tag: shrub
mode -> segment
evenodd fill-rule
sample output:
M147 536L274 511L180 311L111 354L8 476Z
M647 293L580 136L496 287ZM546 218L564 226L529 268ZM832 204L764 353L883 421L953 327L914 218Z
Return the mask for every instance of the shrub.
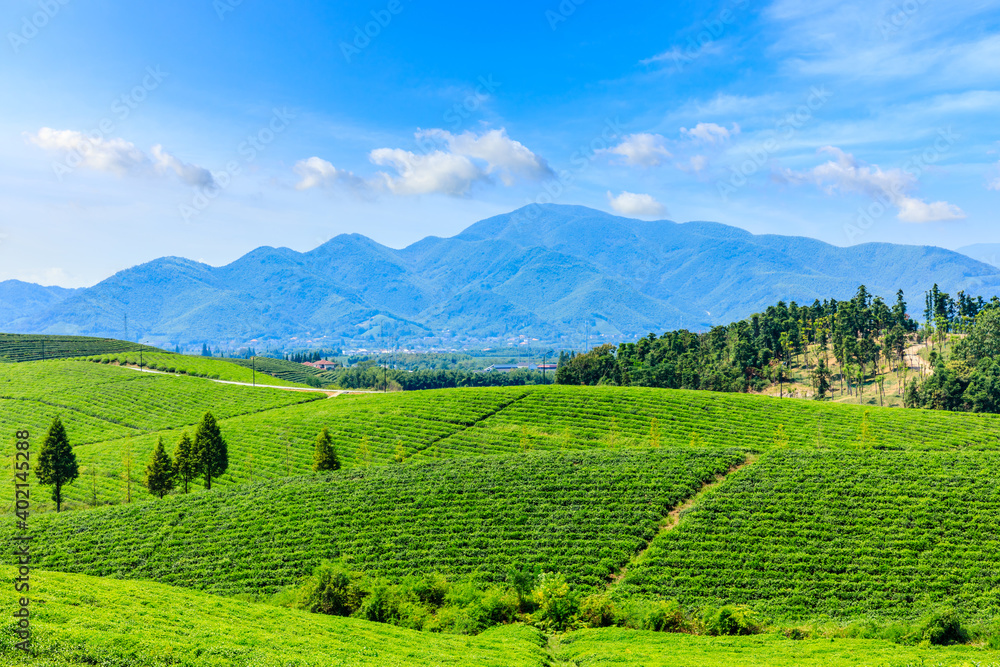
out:
M689 625L684 615L683 610L678 602L673 600L644 600L638 599L627 602L619 622L632 629L671 632L681 632L689 629Z
M922 619L915 632L915 640L924 641L934 645L945 645L955 643L962 643L968 639L968 634L962 626L958 613L953 609L944 609L932 613Z
M429 574L422 577L416 577L406 580L403 584L424 604L435 607L439 607L443 605L447 594L449 590L449 583L445 576L440 574Z
M400 608L400 601L391 587L383 582L377 582L371 589L370 593L363 601L358 615L366 620L383 623L398 623L401 617Z
M685 630L687 626L682 608L677 601L671 600L669 601L658 601L652 602L646 615L646 629L657 631L678 632Z
M295 606L317 613L341 616L348 616L361 608L367 595L364 589L364 575L359 572L351 572L342 564L325 561L314 569L313 574L307 579L299 590Z
M618 612L615 603L607 593L588 595L580 601L579 610L580 619L592 627L607 627L616 624Z
M544 627L562 631L570 627L574 620L578 611L578 604L576 596L570 589L563 574L548 572L541 575L538 579L538 583L532 595L539 611L532 617Z
M764 618L748 607L743 605L727 605L720 608L706 610L704 617L705 631L712 636L724 635L748 635L760 632L766 622Z

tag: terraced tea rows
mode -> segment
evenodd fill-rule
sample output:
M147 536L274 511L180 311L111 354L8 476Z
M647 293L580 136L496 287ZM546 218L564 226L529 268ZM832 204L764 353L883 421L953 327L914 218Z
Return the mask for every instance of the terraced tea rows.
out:
M322 372L318 369L295 362L267 357L258 357L252 362L248 359L230 359L226 361L248 368L252 366L256 367L258 373L262 372L283 380L295 383L308 384L312 381L323 380L319 377Z
M663 449L533 454L382 467L252 485L148 503L34 517L31 523L32 551L43 568L106 576L147 579L222 593L270 591L294 583L322 559L342 557L360 570L392 577L432 572L500 581L512 564L528 563L566 574L570 581L587 588L602 585L652 537L665 513L708 481L743 460L743 454L716 450L672 451ZM10 538L10 528L4 525L0 537Z
M127 491L120 477L127 451L132 451L134 479L139 478L157 436L142 438L149 430L191 427L210 409L219 419L249 414L260 415L274 409L322 399L322 394L223 385L202 379L142 373L128 369L69 360L0 365L0 427L6 434L1 441L3 459L9 462L13 455L13 432L27 427L38 447L54 416L59 415L65 424L85 476L90 472L88 461L101 460L107 464L99 466L97 480L81 479L67 487L70 507L77 506L92 495L91 488L95 481L99 491L114 489L124 497ZM48 492L36 487L35 509L42 510L49 508ZM0 503L6 506L13 494L12 487L6 486L0 493ZM91 443L116 438L107 452ZM106 492L100 496L106 501L112 497Z
M597 448L650 447L655 439L664 447L738 447L751 452L774 447L876 449L996 449L1000 444L1000 416L873 408L730 394L656 389L549 386L451 390L343 396L223 419L222 428L230 444L230 471L219 481L222 485L305 473L310 470L316 432L327 426L345 466L509 453L526 450L567 450ZM230 412L252 412L257 408L242 401L278 394L291 404L309 400L310 395L217 385L200 379L150 376L130 370L74 361L50 362L60 373L44 381L44 372L33 364L16 365L18 382L8 392L31 396L56 396L61 403L88 407L101 417L123 422L103 436L113 438L77 450L86 476L93 466L97 474L67 488L72 507L93 503L93 486L97 488L98 503L119 502L127 495L122 473L126 446L136 462L136 480L158 437L163 437L170 451L180 435L179 424L196 422L205 406L236 401ZM143 415L143 405L156 404L150 423L165 430L142 433L126 427ZM73 427L68 425L74 443L92 442L101 433L99 422L81 423L79 439ZM105 394L106 407L92 405L91 394ZM0 367L0 393L4 390L7 373ZM179 394L173 391L187 382L192 391ZM120 384L101 389L96 385L113 381ZM133 402L130 387L142 388ZM122 428L138 435L125 440ZM21 425L12 416L9 427Z
M142 364L144 368L170 373L178 373L226 381L275 386L305 386L295 382L286 381L272 376L259 369L254 373L253 367L235 363L234 360L159 352L145 352L141 355L137 352L124 352L115 354L105 354L83 358L94 363L113 363L138 366Z
M31 361L85 356L90 355L142 350L152 352L163 352L157 348L114 339L72 336L0 333L0 356L16 362Z
M196 423L207 409L221 419L303 402L323 397L312 393L280 391L229 386L196 378L145 373L129 369L94 364L89 362L70 360L0 366L0 397L24 400L40 404L37 409L45 414L76 412L138 431L153 431ZM73 444L83 444L89 441L75 438Z
M575 631L556 641L557 657L579 667L619 666L624 664L648 667L732 667L748 665L774 667L855 667L859 666L900 667L1000 667L1000 652L965 646L939 647L909 647L878 640L852 639L837 639L791 640L782 636L726 637L707 637L676 633L664 633L611 628Z
M779 617L806 618L822 614L838 617L874 616L915 617L939 605L954 605L968 618L988 618L1000 612L1000 453L890 452L799 452L774 450L733 476L681 520L679 527L658 537L637 563L631 565L617 592L623 595L661 595L690 605L744 603Z
M376 465L395 462L398 456L405 459L436 441L469 426L517 400L524 392L512 389L507 391L473 392L454 390L423 393L418 401L411 395L395 393L384 396L345 395L330 400L319 400L220 421L220 426L228 444L230 463L228 472L212 484L220 486L305 474L311 471L315 439L321 429L328 428L344 466ZM66 488L67 497L77 506L93 504L93 486L97 488L98 504L124 502L127 492L124 476L124 451L127 446L134 459L133 480L141 479L141 470L150 456L158 438L162 437L170 453L184 429L171 429L80 447L76 453L81 466L81 480ZM145 490L138 489L138 498L146 497ZM96 479L90 476L91 469L97 471ZM133 499L138 488L133 485Z
M523 626L500 627L474 637L426 633L349 618L341 618L250 603L147 582L118 581L36 570L32 575L33 600L46 602L34 607L32 623L34 655L25 655L15 647L9 621L0 635L0 664L39 667L67 667L80 664L143 667L174 665L190 667L286 667L292 665L300 667L436 667L441 665L497 667L541 667L547 662L540 632ZM0 610L9 619L16 598L6 596ZM3 579L8 583L16 575L12 568L3 568Z
M1000 415L993 415L875 408L794 400L782 400L751 395L663 389L547 386L529 388L525 399L470 429L437 443L434 450L443 455L462 455L466 453L511 451L524 448L555 449L568 447L649 446L655 416L662 444L737 447L760 450L777 445L812 448L872 447L896 449L997 449L1000 445Z

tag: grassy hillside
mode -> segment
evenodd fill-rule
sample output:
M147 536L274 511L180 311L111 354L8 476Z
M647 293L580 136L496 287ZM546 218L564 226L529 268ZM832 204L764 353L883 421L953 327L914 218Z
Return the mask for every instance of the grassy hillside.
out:
M125 498L123 451L127 444L135 460L145 464L160 436L171 452L183 426L195 422L208 406L236 404L226 410L215 410L230 448L230 469L218 482L222 486L310 472L316 433L328 426L344 465L392 463L398 458L422 460L535 450L648 447L655 438L665 447L716 447L763 451L776 446L806 448L929 450L996 449L1000 446L1000 416L866 407L737 394L639 388L546 386L447 390L346 396L309 402L310 394L220 385L193 378L156 376L97 364L68 361L53 366L17 365L0 366L0 395L32 397L42 393L47 401L76 406L89 413L71 413L76 422L67 426L73 443L94 443L77 451L84 478L67 488L68 498L78 506L92 502L91 485L98 487L98 503L119 502ZM0 415L0 427L17 428L31 415L38 424L46 423L56 408L32 406ZM134 387L144 387L136 400L124 400ZM113 422L107 429L88 415ZM191 387L179 396L172 388ZM99 390L97 383L117 382ZM96 482L88 476L92 468L97 472Z
M242 395L258 393L277 394L299 401L297 405L220 420L220 427L228 444L230 463L228 472L213 483L219 487L311 473L315 439L322 428L329 428L344 466L393 463L396 456L409 457L419 450L500 410L521 394L510 391L473 392L459 390L378 396L354 395L308 401L318 395L212 384L192 379ZM92 444L76 450L82 478L66 489L67 497L79 505L92 503L91 470L97 470L98 504L123 502L126 495L122 450L128 445L135 460L145 464L161 436L170 452L184 429L173 428ZM133 480L141 480L141 471L133 470ZM138 497L148 497L143 490Z
M13 452L13 434L18 428L31 431L36 453L53 418L58 415L63 420L85 474L91 471L86 467L101 459L90 455L92 443L116 438L107 466L100 466L101 485L113 485L123 468L127 450L132 452L134 477L139 480L149 452L132 443L146 433L163 429L193 428L209 409L218 419L253 414L322 398L322 394L225 385L198 378L142 373L129 369L73 360L0 365L0 431L5 434L0 444L4 458L9 461ZM91 492L79 480L68 488L70 501L80 502ZM38 492L34 501L36 510L44 510L48 505L48 492ZM5 487L0 498L8 502L13 491Z
M0 640L0 663L7 665L31 665L35 667L59 667L84 664L141 667L215 667L223 665L231 667L330 667L334 666L413 667L444 665L510 667L540 667L546 663L539 632L523 626L499 628L474 637L425 633L348 618L333 617L242 602L148 582L130 582L38 571L32 573L32 595L36 604L33 624L35 655L25 656L13 646L10 620L4 620ZM1 610L5 619L11 619L14 597L6 596ZM3 569L3 585L12 591L13 568Z
M47 424L55 414L87 416L138 432L157 430L195 424L208 409L221 419L321 398L321 394L279 391L262 388L229 386L199 378L143 373L129 369L77 361L53 361L0 365L0 399L17 400L29 403L37 413L36 421ZM108 439L108 435L98 432L70 432L74 444L82 444ZM12 422L5 416L0 418L0 429L10 431L35 425ZM34 428L35 435L43 435L39 429Z
M0 356L17 362L64 358L142 350L149 352L163 352L157 348L116 339L72 336L0 333Z
M681 634L648 632L613 628L574 631L557 641L557 657L577 667L594 667L626 664L647 667L728 667L748 665L766 665L770 667L856 667L860 665L871 667L996 667L1000 666L1000 652L983 650L967 646L939 647L904 647L884 641L859 639L817 640L790 640L781 636L734 637L704 637Z
M285 360L266 357L258 357L253 361L246 359L232 359L226 360L248 368L255 366L258 373L263 372L274 377L290 382L304 384L320 381L321 370L299 363Z
M547 386L524 389L525 397L494 416L437 443L426 454L458 455L480 451L494 452L515 450L523 443L539 449L558 448L572 442L574 446L648 446L655 417L663 444L720 446L764 450L778 444L798 448L850 448L862 445L893 449L995 449L1000 447L1000 415L992 415L892 409L700 391L635 388Z
M141 359L138 352L126 352L114 354L104 354L86 358L87 360L100 363L105 361L125 365L138 366L141 360L144 368L166 372L190 375L231 382L252 383L263 385L296 387L305 385L299 382L285 380L269 375L259 368L254 372L248 361L246 366L233 362L244 361L209 357L193 356L170 353L143 353Z
M269 592L294 583L323 559L342 557L358 570L393 577L432 572L502 582L510 565L526 563L565 574L572 583L585 587L600 587L656 534L657 526L670 509L698 490L703 483L742 461L744 455L723 451L642 450L541 453L339 471L331 474L258 484L141 504L34 517L31 522L34 558L45 568L124 578L143 578L216 592ZM11 537L10 527L2 527L0 536Z
M966 618L989 618L1000 612L1000 453L838 451L800 452L784 450L766 453L754 465L736 473L684 517L677 528L658 537L630 570L617 591L622 595L661 595L689 605L744 603L777 617L916 617L942 604L956 607Z

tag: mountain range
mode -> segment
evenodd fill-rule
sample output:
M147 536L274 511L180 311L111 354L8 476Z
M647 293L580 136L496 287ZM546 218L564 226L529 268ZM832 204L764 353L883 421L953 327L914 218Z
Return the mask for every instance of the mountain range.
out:
M748 316L780 300L810 303L815 299L849 298L861 284L890 301L903 288L914 314L922 310L923 292L934 283L951 294L960 290L989 297L1000 290L1000 269L957 252L936 247L875 243L838 247L804 237L761 235L713 222L640 221L577 206L544 205L482 220L452 238L429 237L397 251L358 234L341 235L308 252L262 246L226 266L216 267L177 257L166 257L124 270L92 287L72 290L13 281L0 282L0 330L18 333L54 333L122 337L127 315L129 338L163 346L202 344L237 346L260 341L348 343L382 337L392 340L449 343L493 341L523 336L566 345L599 340L617 340L681 327L700 330Z

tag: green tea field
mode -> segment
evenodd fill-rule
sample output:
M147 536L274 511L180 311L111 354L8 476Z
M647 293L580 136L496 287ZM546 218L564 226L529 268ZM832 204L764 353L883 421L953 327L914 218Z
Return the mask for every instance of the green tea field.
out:
M160 502L37 516L32 525L34 558L45 568L104 576L148 579L220 593L272 593L299 580L322 560L342 558L361 571L398 578L427 572L501 582L510 566L530 561L546 571L559 571L581 589L600 589L650 540L669 511L707 482L742 462L745 456L727 451L651 449L541 453L376 467L242 486Z
M820 615L845 618L913 618L938 605L959 609L967 618L991 619L1000 613L1000 454L993 452L798 451L777 450L766 453L752 466L735 474L687 514L676 529L658 536L620 584L620 595L653 595L682 600L690 604L723 603L749 604L777 618L804 619Z
M265 667L319 667L334 666L411 667L470 664L497 667L537 667L546 663L539 631L521 626L499 627L476 637L424 633L388 625L253 604L148 582L129 582L51 572L37 572L33 597L41 604L34 620L35 654L26 656L13 646L10 621L5 621L0 637L0 664L57 667L73 665L128 665L134 667L159 667L163 665ZM9 588L15 572L7 567L1 580Z
M148 352L163 352L157 348L121 340L78 336L67 336L0 333L0 359L15 362L19 362L76 357L99 354L110 354L142 350Z
M29 429L36 448L53 416L62 416L80 471L59 514L34 476L28 480L33 504L27 528L45 605L38 615L37 664L164 664L172 650L179 664L278 664L274 646L283 646L301 664L493 664L588 665L616 664L907 665L1000 664L984 646L1000 645L1000 416L894 409L733 394L637 388L542 386L340 395L216 382L209 375L226 373L238 384L247 369L221 360L192 358L187 374L144 373L112 364L73 359L0 364L0 400L4 429ZM159 500L141 486L146 464L160 438L168 451L210 411L216 416L228 449L228 466L207 491L196 478L188 495L177 489ZM332 561L380 582L354 596L403 595L392 615L337 619L286 607L318 566ZM496 609L476 611L476 638L422 633L393 626L425 627L421 577L444 577L456 587L438 598L441 617L430 625L453 632L470 625L449 618L474 590L494 590ZM753 637L713 637L712 615L723 605L756 620L733 630ZM326 428L343 468L332 472L312 472L316 435ZM10 490L0 536L8 544L17 532ZM293 617L307 631L301 640L288 639L278 627ZM139 632L126 619L154 613L158 629ZM255 624L234 639L219 629L239 622L242 613ZM197 609L198 627L178 623L180 609ZM557 573L555 589L541 589L544 573ZM155 363L189 358L150 354ZM1 644L5 660L16 658L10 643ZM951 619L939 633L929 618ZM5 454L12 460L15 440L8 435Z

